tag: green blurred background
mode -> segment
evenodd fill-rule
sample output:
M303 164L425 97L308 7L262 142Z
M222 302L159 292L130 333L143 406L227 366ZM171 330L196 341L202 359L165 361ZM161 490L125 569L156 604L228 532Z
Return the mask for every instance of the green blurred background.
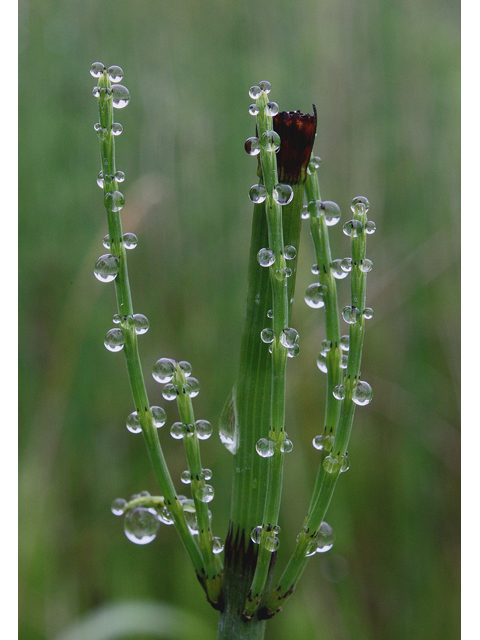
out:
M172 527L162 527L155 542L142 548L129 543L109 509L113 498L144 490L158 492L141 437L127 433L124 418L133 410L122 353L110 354L102 344L115 310L113 285L100 284L92 275L106 229L101 193L95 181L99 166L98 142L92 127L98 115L89 68L94 60L123 67L131 105L114 114L125 130L117 140L117 167L125 172L123 227L138 234L139 247L128 255L135 309L148 316L152 328L139 342L151 401L165 406L171 423L177 414L148 373L157 358L166 356L190 360L203 389L195 402L196 416L215 423L236 375L246 287L246 268L252 208L246 193L256 178L256 162L243 151L244 140L254 132L247 89L266 78L281 109L310 111L315 102L319 119L315 152L323 158L319 176L323 198L338 201L346 221L352 196L367 195L378 232L369 238L368 255L375 265L368 283L368 300L376 314L368 325L362 372L375 390L371 406L358 409L350 447L351 470L340 481L327 518L336 531L336 544L330 553L312 558L297 591L281 614L270 621L267 638L336 640L451 639L459 637L459 119L460 51L459 2L446 0L165 1L19 0L20 372L20 544L20 639L51 640L81 617L104 605L132 600L160 601L186 609L203 620L215 638L217 615L207 604ZM304 305L302 292L312 281L313 254L307 224L303 231L293 324L300 332L301 355L289 363L287 429L295 447L286 464L279 565L291 551L309 501L318 457L310 442L322 427L325 380L314 364L324 332L322 315ZM215 436L201 447L205 465L213 469L215 535L227 534L232 458ZM176 484L186 465L180 444L169 436L167 426L160 434ZM348 242L339 225L331 230L334 258L347 256ZM340 305L348 304L348 280L339 282Z

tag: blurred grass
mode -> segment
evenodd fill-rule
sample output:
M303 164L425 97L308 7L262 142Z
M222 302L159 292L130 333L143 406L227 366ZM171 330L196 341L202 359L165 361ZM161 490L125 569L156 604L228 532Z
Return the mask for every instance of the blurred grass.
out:
M203 388L196 402L196 416L215 422L236 375L243 314L251 208L247 195L257 167L242 149L252 130L247 88L262 79L268 79L281 109L309 111L315 102L320 117L315 151L324 159L319 174L323 198L338 201L346 221L352 196L368 195L377 229L367 251L374 264L368 295L376 314L368 326L362 376L374 385L375 399L367 409L358 410L350 450L351 470L340 483L327 518L338 534L333 551L310 562L296 595L270 624L269 638L452 640L459 634L459 6L452 1L400 0L273 2L196 1L38 2L19 0L20 374L20 545L20 637L26 640L49 640L82 615L102 605L129 599L162 600L202 616L215 638L216 613L207 606L174 531L164 526L155 542L142 549L129 543L108 508L113 498L156 487L141 440L130 435L122 425L132 407L122 354L109 354L101 344L115 310L113 289L96 281L92 272L106 229L101 193L95 183L99 162L90 64L94 61L122 65L132 98L129 108L116 112L125 132L117 140L117 165L126 173L124 229L139 234L139 247L128 256L135 306L152 324L140 345L152 402L164 403L148 369L159 356L190 360ZM292 323L301 333L301 356L290 363L288 430L295 447L286 467L280 565L285 560L303 518L315 474L316 456L310 442L321 429L324 387L314 362L323 333L316 314L303 305L301 292L310 283L311 243L305 228L300 256L297 303ZM231 459L214 437L203 446L204 463L214 471L214 532L225 537L228 518ZM175 480L186 466L181 449L165 430L161 437ZM334 257L347 255L348 243L339 228L332 229ZM348 302L348 282L339 284L340 305ZM176 418L172 406L166 406L170 422Z

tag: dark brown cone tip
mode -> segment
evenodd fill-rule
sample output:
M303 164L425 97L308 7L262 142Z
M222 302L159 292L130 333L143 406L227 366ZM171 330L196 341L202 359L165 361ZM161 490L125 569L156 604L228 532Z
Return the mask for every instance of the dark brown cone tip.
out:
M273 128L279 134L281 142L277 157L278 178L281 183L296 184L306 179L306 171L311 155L316 133L317 121L317 113L315 105L313 105L314 114L304 114L299 111L278 113L273 119Z

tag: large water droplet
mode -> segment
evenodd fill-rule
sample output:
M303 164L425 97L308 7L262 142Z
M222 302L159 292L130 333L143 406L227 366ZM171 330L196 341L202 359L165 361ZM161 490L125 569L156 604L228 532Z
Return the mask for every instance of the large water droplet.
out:
M95 78L99 78L103 73L105 69L105 67L103 63L99 62L94 62L90 67L90 74Z
M171 359L167 358L160 358L155 364L153 368L153 377L157 382L162 383L167 383L172 380L176 370L175 361Z
M115 213L121 211L125 204L125 199L123 194L119 191L113 191L107 192L104 196L104 203L107 210ZM104 180L107 179L105 175Z
M342 335L340 339L340 348L344 351L348 351L349 349L349 336L347 335Z
M356 214L364 214L368 212L370 204L367 198L363 196L358 196L353 198L352 202L351 207L352 212Z
M373 265L372 261L368 259L365 259L360 261L359 265L359 269L364 273L368 273L372 270L373 266Z
M312 443L315 449L319 450L323 450L324 446L324 436L322 435L318 435L313 438Z
M106 254L99 257L95 263L94 272L97 279L102 282L112 282L116 277L120 269L120 262L119 257L110 254Z
M339 459L333 456L329 455L324 459L323 463L323 467L326 472L330 474L335 472L340 469L339 468L340 464Z
M187 485L191 483L192 478L189 470L186 470L181 473L181 477L180 478L182 483L187 484Z
M366 307L363 312L363 317L368 320L372 318L374 314L373 309L369 307Z
M291 328L283 329L280 335L280 342L284 347L288 348L292 348L297 342L299 337L298 333L295 329Z
M263 80L264 81L260 81L258 86L259 86L261 90L265 92L267 95L271 90L271 85L269 81Z
M363 225L361 221L354 219L347 222L343 225L343 230L344 234L353 238L357 237L361 235L363 229Z
M123 130L123 126L119 123L113 123L111 129L114 136L117 136L121 134Z
M286 245L284 248L284 254L285 260L294 260L296 257L297 253L296 248L292 245Z
M197 379L192 377L189 377L186 382L184 386L184 393L189 396L193 399L194 398L198 395L200 388L200 387L199 383Z
M187 435L187 430L186 425L185 425L181 422L175 422L172 426L170 430L170 433L173 438L177 439L181 439L185 436Z
M130 99L130 95L128 89L124 86L120 84L115 84L112 88L112 93L113 107L120 109L126 107Z
M370 220L367 220L365 224L365 229L367 234L372 234L374 233L376 229L376 225L374 221Z
M277 103L275 102L268 102L265 107L265 115L268 116L272 117L278 114L279 112L279 107Z
M236 453L238 446L238 436L236 426L234 399L234 390L232 390L222 410L219 422L219 436L222 443L232 454Z
M107 349L112 352L117 352L122 350L124 346L124 336L122 330L119 328L113 328L108 331L105 337L104 344Z
M222 552L224 549L224 543L222 539L218 537L213 537L212 540L212 551L214 554L218 554Z
M287 438L281 443L281 451L284 453L288 453L292 451L293 449L293 444L291 440Z
M260 96L262 91L260 87L256 85L253 85L249 90L249 95L252 99L257 100Z
M161 407L157 406L151 406L150 408L152 415L154 427L158 429L164 426L166 419L166 414L165 410Z
M186 378L187 378L191 375L192 371L192 367L190 363L186 361L181 361L177 364L179 364L179 366L182 370Z
M116 516L120 516L124 514L125 508L127 502L125 499L121 498L117 498L112 502L111 507L111 512Z
M254 184L251 188L249 192L249 197L252 202L256 204L260 204L260 203L264 202L267 196L267 190L263 185L259 184Z
M342 259L334 259L331 264L331 268L333 275L336 279L343 279L347 277L348 276L348 272L342 269Z
M325 219L326 226L334 226L340 220L341 214L340 208L337 203L330 201L323 201L323 207Z
M317 533L317 553L323 553L329 551L333 546L335 538L334 532L331 526L327 522L322 522Z
M117 83L121 81L123 77L123 71L120 66L115 65L113 65L108 68L107 73L109 78L112 83Z
M348 454L346 452L342 459L342 464L341 468L340 473L344 473L349 470L350 466Z
M160 522L166 525L172 525L174 524L174 520L167 508L168 507L164 507L158 514L157 516L159 521Z
M298 343L297 343L292 347L287 349L287 355L289 358L293 358L298 356L300 351L300 348Z
M249 114L253 116L254 116L258 115L259 111L259 108L257 104L255 103L254 103L250 105L249 110Z
M318 282L310 285L307 289L305 295L305 301L308 306L312 308L317 309L321 308L325 305L324 296L327 291L327 287Z
M245 145L245 149L248 154L254 156L259 154L260 152L260 143L259 138L255 137L250 137L246 140Z
M269 152L277 152L280 148L281 141L279 134L273 130L266 130L262 135L260 139L260 143L263 150Z
M362 406L368 405L371 401L373 397L373 391L371 385L364 381L359 381L353 389L352 394L352 399L357 405Z
M261 267L268 267L275 263L275 254L273 250L267 248L263 248L259 250L257 256L257 260Z
M275 447L275 442L265 438L261 438L256 444L256 450L259 455L264 458L270 457L274 455Z
M141 426L137 411L134 411L127 417L126 424L127 429L132 433L137 434L135 433L140 433L142 429Z
M202 440L206 440L211 436L213 431L212 426L210 422L206 420L197 420L195 424L195 429L198 439Z
M162 395L165 400L171 401L176 400L177 397L179 392L177 386L171 383L166 383L162 391Z
M153 540L157 534L159 526L159 522L155 511L144 507L137 507L128 512L125 518L124 530L128 539L136 544L142 545L147 544Z
M342 315L345 322L349 324L355 324L359 320L361 316L361 311L357 307L351 306L346 306L342 311Z
M317 358L317 366L322 373L327 373L328 369L327 370L326 356L321 353L320 353L318 357Z
M336 385L334 388L332 393L334 398L338 400L343 400L345 397L345 386L343 385Z
M212 501L214 497L214 488L210 485L206 484L198 489L197 488L196 495L197 499L204 503L208 503Z
M294 194L293 190L291 186L287 184L279 184L274 187L272 195L274 200L278 204L282 206L289 204L293 200Z
M254 527L251 532L250 538L254 544L260 544L263 527L260 525L261 526Z
M273 330L270 328L266 328L262 330L260 336L263 343L269 344L273 342L275 338L275 334Z
M135 331L137 335L143 335L148 331L149 327L149 322L146 316L142 314L134 314L133 317L134 321Z
M321 159L319 156L312 156L308 164L307 171L307 173L312 174L320 167Z

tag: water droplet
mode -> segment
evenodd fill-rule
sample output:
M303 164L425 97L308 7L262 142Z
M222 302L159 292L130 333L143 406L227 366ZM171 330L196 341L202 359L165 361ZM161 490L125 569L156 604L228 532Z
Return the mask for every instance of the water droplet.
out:
M121 134L123 130L123 126L119 123L113 123L111 128L113 135L117 136Z
M114 324L120 324L121 320L121 318L120 314L116 313L115 315L114 313L112 320Z
M103 63L99 62L94 62L90 67L90 74L95 78L99 78L103 73L105 69L105 67Z
M345 322L349 324L355 324L360 318L362 314L359 309L353 306L346 306L342 311L342 316Z
M352 258L348 257L345 257L345 258L341 260L341 269L347 273L351 272L353 264Z
M317 358L317 366L322 373L327 373L328 369L327 370L326 356L321 353L320 353L318 357Z
M261 331L260 336L263 343L269 344L273 342L275 338L275 334L273 330L270 328L266 328Z
M316 538L309 541L306 552L306 557L309 557L313 555L317 552L317 542Z
M124 531L128 539L136 544L144 545L150 542L156 537L159 526L159 522L156 514L153 510L142 507L137 507L128 512L125 518Z
M280 342L284 347L288 348L292 348L298 340L299 338L298 332L292 328L283 329L280 335Z
M222 443L230 453L235 454L238 447L238 436L236 427L235 402L234 398L235 390L233 389L226 401L221 413L219 423L219 436Z
M260 141L261 146L264 151L271 152L276 152L279 150L281 142L279 134L273 130L266 130L262 135Z
M327 522L322 522L317 533L317 553L323 553L329 551L333 546L335 538L334 532L331 526Z
M343 456L342 460L342 464L341 468L340 473L344 473L349 470L349 458L347 453Z
M365 224L365 229L367 234L372 234L374 233L376 229L376 225L374 221L370 220L367 220Z
M245 145L245 149L248 154L254 156L259 154L260 152L260 142L258 138L256 137L251 137L246 140Z
M176 400L176 399L178 395L178 390L177 386L172 384L173 383L167 383L164 387L162 391L162 395L165 400L171 401Z
M259 184L254 184L251 188L249 192L249 196L250 200L256 204L260 204L260 203L264 202L267 196L267 190L263 185Z
M278 114L279 112L279 107L277 103L275 102L268 102L265 107L265 115L268 116L272 117Z
M112 174L105 174L104 177L104 184L109 185L113 183L114 177Z
M287 349L287 355L289 358L293 358L298 356L299 354L300 348L297 342L293 347Z
M359 269L364 273L368 273L372 270L373 266L373 265L372 261L368 259L365 259L360 261L359 265Z
M190 363L186 361L181 361L177 364L179 364L179 366L182 370L186 378L187 378L191 375L192 371L192 367Z
M313 201L309 201L307 207L308 207L308 211L311 217L317 219L321 217L324 213L323 206L323 202L320 200L317 200Z
M323 208L325 217L325 222L327 226L334 226L340 220L341 214L340 208L337 203L330 201L325 201L321 204L323 204Z
M170 382L173 378L176 368L175 363L172 359L164 358L160 358L155 364L153 368L153 377L157 382L161 383L165 383Z
M340 348L344 351L348 351L349 349L349 336L347 335L342 335L340 339Z
M363 196L358 196L353 198L352 202L351 207L352 212L361 215L365 214L369 211L370 204L367 198Z
M106 249L110 249L110 239L109 234L106 234L103 239L102 243L103 245Z
M112 88L112 93L113 107L120 109L126 107L130 99L130 95L128 89L124 86L120 84L115 84Z
M123 194L119 191L113 191L111 192L107 192L104 196L104 203L107 210L115 213L121 211L125 204L125 199ZM104 180L106 180L106 176L104 176Z
M121 498L117 498L112 502L111 507L111 512L116 516L120 516L124 514L125 508L127 502L125 499Z
M97 179L96 181L98 186L103 189L104 184L103 175L103 171L100 171L98 174Z
M340 368L342 369L346 369L348 365L348 356L346 355L341 355L340 362Z
M366 319L370 319L373 317L374 313L372 308L368 307L367 306L363 312L363 317Z
M338 459L339 458L333 457L335 456L327 455L323 462L323 466L324 470L328 473L331 473L336 472L339 468L340 463Z
M259 108L257 104L255 103L254 103L250 105L249 110L249 114L253 116L254 116L258 115L259 111Z
M149 322L146 316L142 314L134 314L133 317L134 321L135 331L137 335L143 335L148 331L149 327Z
M200 388L200 387L199 383L197 379L192 377L189 377L186 382L184 386L184 393L189 396L193 399L194 398L198 395Z
M308 208L308 205L304 205L301 212L301 218L303 219L307 219L311 216L310 215Z
M268 551L272 553L276 551L279 547L280 543L279 539L274 535L268 535L265 539L265 549Z
M321 162L321 158L318 156L312 156L308 164L307 171L307 173L312 174L319 168Z
M359 381L353 389L352 394L352 399L356 404L360 406L364 406L368 405L371 401L373 397L373 392L372 387L368 383L363 381Z
M334 388L332 393L335 399L339 400L343 400L345 397L345 389L344 385L336 385Z
M186 425L185 425L181 422L175 422L172 426L170 430L170 433L173 438L178 439L182 439L186 434L187 436L187 430Z
M267 312L267 316L269 319L273 319L274 316L273 309L269 309Z
M322 435L318 435L313 438L312 443L315 449L322 451L324 447L324 436Z
M197 488L196 495L197 499L204 503L208 503L212 501L214 497L214 488L210 485L206 484L198 489Z
M109 78L112 83L117 83L121 81L123 77L123 71L120 66L113 65L108 68L107 73Z
M160 522L166 525L172 525L174 524L174 520L167 508L168 507L164 507L160 513L158 513L157 517Z
M125 175L123 171L116 171L114 175L115 180L118 182L124 182L125 178Z
M107 349L112 352L118 352L122 350L124 346L124 336L122 330L119 328L113 328L108 331L105 337L104 344Z
M267 248L263 248L259 250L257 256L257 260L261 267L269 267L275 263L275 254L273 250Z
M108 135L108 129L103 127L102 127L100 123L95 123L93 127L97 135L100 140L105 140ZM97 183L98 185L98 181L97 179ZM103 188L103 183L102 186Z
M342 263L342 259L334 259L331 264L331 268L334 278L339 279L343 279L347 277L348 276L348 272L343 270L341 265Z
M333 345L331 341L329 340L323 340L321 344L321 349L320 353L325 356L327 352L331 350Z
M260 544L263 527L261 525L252 529L250 537L253 543L256 544Z
M182 483L186 484L190 484L191 482L191 475L189 470L186 470L182 472L180 478Z
M307 289L305 295L305 301L308 306L312 308L317 309L321 308L325 305L324 296L327 291L327 287L318 282L310 285Z
M210 469L206 468L205 468L201 470L203 471L202 472L205 480L211 480L212 476L212 472Z
M317 275L320 273L320 269L318 264L316 263L314 263L311 268L311 273L315 275Z
M286 260L292 260L296 258L297 253L296 248L292 245L286 245L284 248L284 256Z
M213 537L212 540L212 551L214 554L218 554L222 552L224 549L224 543L222 539L218 537Z
M292 451L293 449L293 444L291 440L287 438L281 443L281 451L284 453L288 453Z
M261 93L262 90L261 90L260 86L255 85L249 88L249 95L252 99L256 100L260 97Z
M206 420L197 420L195 424L195 429L198 439L202 440L206 440L212 435L213 429L211 423Z
M126 426L128 430L132 433L137 434L135 433L140 433L142 429L141 426L137 411L134 411L127 417L126 422Z
M270 457L274 455L275 446L274 442L270 440L265 438L261 438L256 444L256 450L259 455L264 458Z
M363 229L363 225L361 221L355 219L347 222L343 225L343 230L344 234L353 238L361 235Z
M165 410L161 407L157 406L151 406L150 408L152 415L154 427L158 429L164 426L166 419L166 414Z

